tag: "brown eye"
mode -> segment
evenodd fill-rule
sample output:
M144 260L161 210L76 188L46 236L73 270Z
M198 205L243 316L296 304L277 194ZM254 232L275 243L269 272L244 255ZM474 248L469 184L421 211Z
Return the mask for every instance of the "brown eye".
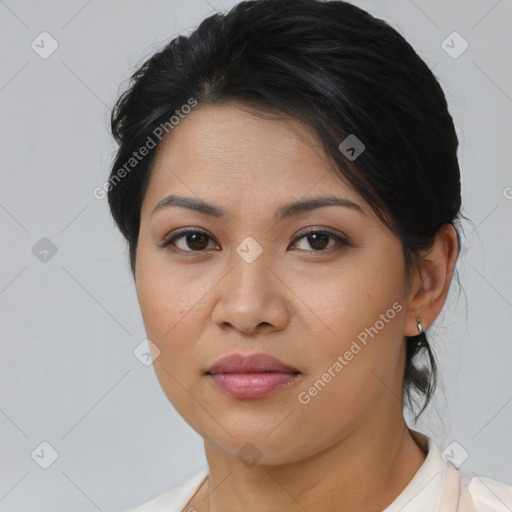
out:
M343 246L348 245L348 241L332 233L327 231L317 230L311 230L294 239L294 243L306 239L308 244L313 250L312 252L320 252L325 251L332 247L328 246L330 240L334 240L335 244L334 245L338 244Z
M192 253L197 252L207 252L208 245L212 238L203 231L188 229L174 234L158 246L162 248L174 247L179 251ZM347 240L328 231L318 230L310 230L295 239L294 244L302 240L306 240L310 248L300 249L312 252L322 252L327 251L336 245L341 246L349 245ZM334 243L329 245L330 240Z
M208 243L211 237L202 231L194 230L184 230L164 241L159 247L164 248L169 246L173 246L184 252L203 252L208 247Z
M315 249L321 250L325 249L329 242L330 235L323 233L315 233L306 236L307 239L310 246Z
M191 233L183 236L185 236L186 245L193 250L201 250L205 249L208 245L208 236L200 233Z

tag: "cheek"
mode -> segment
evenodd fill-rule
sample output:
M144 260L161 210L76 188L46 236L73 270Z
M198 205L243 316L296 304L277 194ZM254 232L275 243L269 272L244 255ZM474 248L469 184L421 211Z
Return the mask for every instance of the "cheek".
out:
M188 418L190 406L190 396L184 389L191 389L200 372L197 362L200 358L196 341L202 328L198 314L205 288L195 287L192 282L181 273L163 269L154 264L147 258L142 257L137 262L137 295L147 337L155 344L159 352L153 363L154 370L162 389L169 400L184 418Z
M399 310L404 310L404 276L399 257L398 260L373 261L364 255L359 258L355 258L348 264L334 275L325 276L322 280L322 285L317 285L308 291L308 296L313 303L316 310L320 312L320 317L335 335L346 340L355 338L361 333L372 327L378 321L377 328L382 334L400 331ZM385 319L381 320L383 314Z
M390 252L389 259L376 261L364 257L356 258L349 263L333 277L322 279L308 292L308 302L326 327L321 344L322 350L316 353L316 361L311 378L312 383L332 367L341 355L343 369L336 372L337 377L333 379L336 383L327 385L331 391L323 396L327 400L330 393L337 394L337 400L345 405L357 407L362 404L361 393L370 401L372 393L378 393L384 382L391 385L396 378L398 361L402 338L405 307L403 289L404 277L400 257L393 258Z
M172 268L168 265L164 265L145 251L140 249L137 261L136 290L140 308L147 336L155 343L162 352L179 350L180 344L192 339L188 330L198 326L197 311L206 288L204 284L187 275L186 270L182 269Z

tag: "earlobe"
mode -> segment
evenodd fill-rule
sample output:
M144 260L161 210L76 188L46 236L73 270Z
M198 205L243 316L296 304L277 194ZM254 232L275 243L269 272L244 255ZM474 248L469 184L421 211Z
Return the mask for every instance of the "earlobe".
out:
M424 330L431 326L441 311L447 297L458 252L458 237L453 225L447 223L439 231L432 247L422 257L419 274L416 286L412 289L408 306L408 316L406 322L404 335L409 336L418 335L417 319L420 319Z

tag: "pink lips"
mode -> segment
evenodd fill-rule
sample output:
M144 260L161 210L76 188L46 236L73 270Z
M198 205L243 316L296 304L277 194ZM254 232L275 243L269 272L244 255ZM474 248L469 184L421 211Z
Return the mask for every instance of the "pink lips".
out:
M259 353L246 356L239 354L234 354L224 357L212 366L206 373L220 388L225 393L235 398L242 399L262 398L268 396L281 388L288 386L299 377L300 373L296 368L286 365L279 360L267 354Z

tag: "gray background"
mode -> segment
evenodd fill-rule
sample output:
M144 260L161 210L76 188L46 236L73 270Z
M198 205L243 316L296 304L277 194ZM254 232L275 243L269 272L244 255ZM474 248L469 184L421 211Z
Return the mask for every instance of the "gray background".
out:
M205 463L201 438L179 417L162 393L151 366L144 366L132 352L145 336L123 241L110 218L106 200L95 200L91 191L106 180L115 147L108 131L108 111L137 63L177 33L188 32L208 15L236 4L232 1L196 0L54 1L48 2L0 0L1 64L0 91L2 186L0 192L0 214L2 245L0 270L1 344L0 377L0 511L123 511L167 490L197 472ZM384 19L400 31L433 69L445 91L460 139L460 161L463 178L464 212L473 222L465 225L463 257L458 267L463 289L453 286L447 306L429 334L439 357L444 391L415 428L434 438L442 450L454 442L458 458L464 449L469 455L460 469L512 483L512 429L511 343L512 321L511 233L512 193L510 126L512 109L511 38L512 1L353 0L355 4ZM44 60L30 45L45 30L58 42L58 49ZM470 44L466 51L454 59L441 45L454 30ZM59 455L47 470L39 466L52 454L39 444L46 440ZM448 38L452 53L460 51L462 40ZM47 237L58 252L40 253L48 244Z

